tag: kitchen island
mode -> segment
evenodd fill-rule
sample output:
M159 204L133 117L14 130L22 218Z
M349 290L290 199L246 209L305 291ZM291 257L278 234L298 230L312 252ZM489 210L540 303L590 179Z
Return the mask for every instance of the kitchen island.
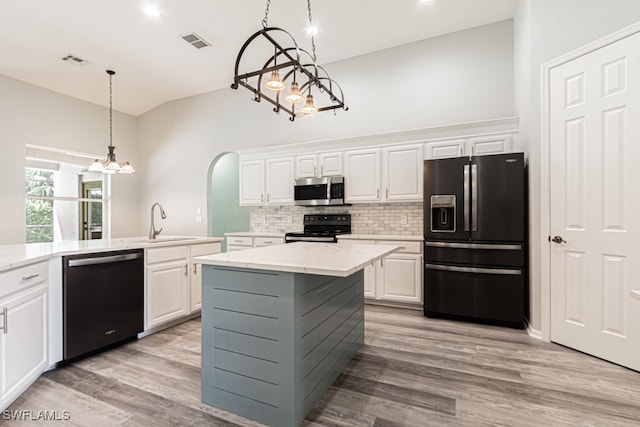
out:
M299 426L364 342L364 326L363 267L397 250L398 246L376 245L346 245L327 243L298 242L290 244L198 257L197 261L203 265L202 341L202 402L274 426Z

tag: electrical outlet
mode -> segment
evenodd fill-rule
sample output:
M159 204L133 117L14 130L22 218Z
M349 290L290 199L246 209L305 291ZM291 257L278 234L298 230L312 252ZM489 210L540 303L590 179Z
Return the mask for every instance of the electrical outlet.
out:
M201 224L202 222L202 216L199 216L199 215L195 217L195 220L196 224Z
M405 225L407 224L407 216L405 215L401 215L400 218L400 224Z

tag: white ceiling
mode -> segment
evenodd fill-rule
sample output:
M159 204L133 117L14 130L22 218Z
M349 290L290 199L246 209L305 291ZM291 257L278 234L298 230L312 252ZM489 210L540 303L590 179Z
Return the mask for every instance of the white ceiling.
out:
M108 77L104 70L113 68L113 108L136 116L168 101L228 87L233 80L235 59L244 41L260 28L267 1L241 0L3 0L0 6L0 74L100 105L108 105ZM424 4L418 0L317 0L311 3L313 20L319 30L316 40L318 63L323 64L435 36L511 18L515 12L517 0L432 0ZM272 0L268 26L281 27L290 32L302 48L311 50L309 37L305 32L308 21L306 0ZM193 31L213 45L199 50L186 43L180 36ZM143 14L142 7L151 2L163 12L159 18L151 18ZM73 65L60 59L70 53L89 62L82 66Z

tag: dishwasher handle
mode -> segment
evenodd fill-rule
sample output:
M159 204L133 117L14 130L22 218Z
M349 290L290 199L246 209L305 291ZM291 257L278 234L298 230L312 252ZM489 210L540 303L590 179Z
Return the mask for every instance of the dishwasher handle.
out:
M68 262L68 266L71 267L85 266L103 264L139 259L143 257L143 252L127 254L100 257L85 258L70 260Z

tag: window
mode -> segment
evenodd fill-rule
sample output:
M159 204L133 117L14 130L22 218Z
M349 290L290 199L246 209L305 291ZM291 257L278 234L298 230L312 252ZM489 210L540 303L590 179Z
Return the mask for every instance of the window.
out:
M100 173L87 172L87 166L91 161L76 156L42 150L28 147L25 168L25 243L99 239L106 235L105 231L108 227L104 219L106 199L105 182L108 178Z

